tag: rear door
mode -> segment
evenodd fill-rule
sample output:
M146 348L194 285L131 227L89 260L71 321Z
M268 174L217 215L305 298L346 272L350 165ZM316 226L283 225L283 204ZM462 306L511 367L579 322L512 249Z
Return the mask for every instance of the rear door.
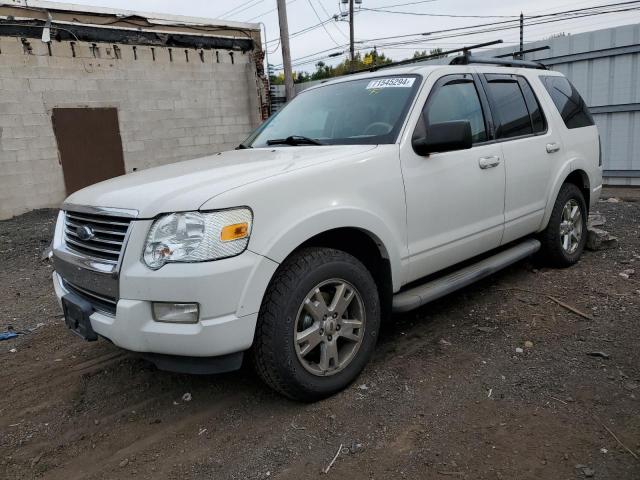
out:
M505 200L505 225L502 245L538 230L544 215L551 173L553 169L553 162L560 160L561 140L558 132L554 131L545 117L543 110L538 99L526 78L519 75L499 73L485 73L481 75L482 83L488 97L495 125L495 138L499 145L504 159L506 179Z
M417 279L499 246L503 230L505 172L499 144L491 141L489 124L486 115L488 108L480 86L470 73L445 75L437 79L421 109L422 113L412 129L414 138L428 135L429 124L458 120L468 120L472 126L473 144L471 149L429 154L425 156L418 155L413 149L411 141L404 141L401 150L401 162L405 187L407 208L409 262L409 281Z

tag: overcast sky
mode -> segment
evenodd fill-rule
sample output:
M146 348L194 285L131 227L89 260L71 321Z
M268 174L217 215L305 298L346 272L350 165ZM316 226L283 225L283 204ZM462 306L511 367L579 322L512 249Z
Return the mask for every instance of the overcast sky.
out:
M620 2L621 0L554 1L548 0L525 1L521 0L435 0L431 1L405 0L362 0L362 9L355 16L356 41L423 32L432 32L449 28L507 21L523 12L525 16L544 14ZM119 8L131 10L264 23L267 33L269 60L272 65L281 65L282 58L278 42L279 34L276 0L228 0L224 1L196 0L67 0L71 3ZM332 22L290 39L294 70L312 71L317 60L332 52L315 53L330 49L338 53L348 51L348 22ZM631 11L573 19L565 21L525 27L525 42L544 38L559 33L574 33L605 28L612 26L640 22L640 10ZM437 48L450 49L473 43L501 39L507 44L517 45L519 35L518 28L470 36L430 40L427 36L421 44L379 47L378 50L395 59L411 56L414 50ZM288 0L289 34L320 24L318 17L323 21L347 8L336 0ZM402 12L484 17L494 15L506 18L472 18L434 17L364 10L381 8ZM360 45L367 46L398 40L377 40ZM335 63L345 57L335 57L325 61ZM432 37L443 35L431 33Z

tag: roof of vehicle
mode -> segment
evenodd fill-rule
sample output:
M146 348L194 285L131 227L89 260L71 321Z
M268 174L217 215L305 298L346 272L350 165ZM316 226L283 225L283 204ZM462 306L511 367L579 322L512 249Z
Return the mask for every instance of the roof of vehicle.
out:
M393 67L384 67L369 71L363 71L358 73L350 74L326 80L303 91L307 91L328 85L366 78L371 78L402 75L419 75L426 76L435 71L445 71L449 70L453 73L478 72L491 72L510 74L516 73L522 75L562 75L561 73L548 70L540 70L529 68L487 64L455 65L426 63L422 63L410 64Z

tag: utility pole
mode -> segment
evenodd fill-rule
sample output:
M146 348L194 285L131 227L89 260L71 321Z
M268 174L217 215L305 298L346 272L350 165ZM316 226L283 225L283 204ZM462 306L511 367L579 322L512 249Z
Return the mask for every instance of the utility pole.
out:
M519 54L519 60L523 60L524 55L523 50L524 52L524 44L523 40L524 28L524 17L522 12L521 11L520 18L520 33Z
M285 92L287 101L291 100L295 95L294 85L292 73L291 58L289 41L288 25L286 7L286 0L277 0L277 4L280 32L280 37L282 52L285 83Z
M354 0L349 0L349 16L350 38L350 70L353 70L354 66L355 55L354 40Z

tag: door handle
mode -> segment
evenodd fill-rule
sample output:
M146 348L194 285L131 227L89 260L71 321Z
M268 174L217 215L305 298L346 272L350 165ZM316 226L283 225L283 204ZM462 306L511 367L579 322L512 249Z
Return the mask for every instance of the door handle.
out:
M560 145L557 143L550 143L546 145L546 149L547 153L554 153L560 150Z
M478 162L481 169L486 169L495 167L500 164L500 158L497 156L490 156L486 157L483 157L479 158Z

